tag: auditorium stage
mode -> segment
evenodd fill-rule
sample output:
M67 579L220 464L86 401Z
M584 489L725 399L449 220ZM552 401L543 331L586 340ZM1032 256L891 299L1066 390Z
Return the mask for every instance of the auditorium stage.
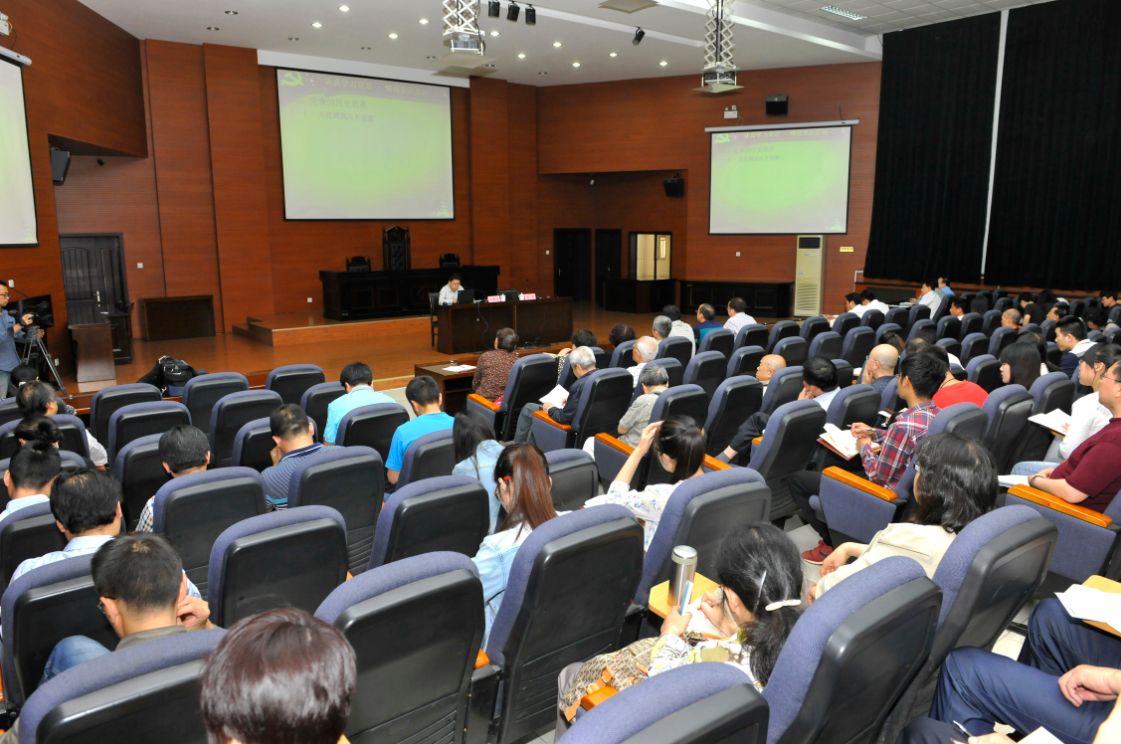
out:
M276 366L294 363L314 363L324 368L328 380L336 379L342 367L351 362L360 360L371 364L377 385L393 387L404 385L413 375L414 364L447 361L449 356L438 353L431 344L429 316L356 321L334 321L309 313L261 317L237 333L220 334L214 337L156 341L134 340L133 363L116 366L117 383L134 382L149 370L160 355L171 355L185 360L193 366L211 371L238 371L250 377L251 384L262 384L264 373ZM619 322L632 325L639 335L649 334L653 314L609 312L582 302L573 306L574 328L590 328L605 345L610 327ZM77 390L72 374L64 379L71 391Z

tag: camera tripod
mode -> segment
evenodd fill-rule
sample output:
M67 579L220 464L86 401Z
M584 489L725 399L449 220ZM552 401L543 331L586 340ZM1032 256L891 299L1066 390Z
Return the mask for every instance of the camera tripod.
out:
M39 325L27 325L24 329L27 338L21 363L30 365L32 358L36 356L44 361L59 392L70 397L64 385L60 374L51 355L39 335Z

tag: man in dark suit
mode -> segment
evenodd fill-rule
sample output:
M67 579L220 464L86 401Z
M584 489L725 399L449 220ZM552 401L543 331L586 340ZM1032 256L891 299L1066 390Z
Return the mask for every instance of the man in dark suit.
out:
M568 397L563 407L549 407L546 412L554 421L564 424L571 424L575 416L587 379L587 375L596 370L595 354L590 347L582 346L573 350L567 357L576 378L568 391ZM543 408L541 404L532 402L525 404L520 412L515 435L515 442L528 442L534 412Z

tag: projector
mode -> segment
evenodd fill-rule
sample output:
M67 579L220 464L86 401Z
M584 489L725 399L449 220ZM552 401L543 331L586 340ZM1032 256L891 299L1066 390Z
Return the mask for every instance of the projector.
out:
M488 58L484 56L485 50L485 43L478 35L466 33L459 33L445 37L445 44L451 51L441 59L444 64L455 67L474 68L490 62Z
M744 87L737 85L737 75L735 70L715 69L703 71L701 86L696 91L708 94L717 95L742 89Z

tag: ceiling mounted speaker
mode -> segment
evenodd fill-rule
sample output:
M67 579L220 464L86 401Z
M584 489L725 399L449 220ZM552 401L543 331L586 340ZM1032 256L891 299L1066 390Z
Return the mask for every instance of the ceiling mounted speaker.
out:
M786 116L788 113L788 97L784 95L776 95L766 97L765 102L766 115L771 116Z
M511 2L507 9L507 20L514 22L518 21L520 10L520 6L515 2Z
M488 16L494 18L500 17L501 13L501 4L500 0L488 0Z

